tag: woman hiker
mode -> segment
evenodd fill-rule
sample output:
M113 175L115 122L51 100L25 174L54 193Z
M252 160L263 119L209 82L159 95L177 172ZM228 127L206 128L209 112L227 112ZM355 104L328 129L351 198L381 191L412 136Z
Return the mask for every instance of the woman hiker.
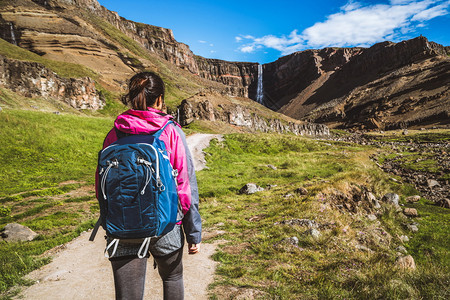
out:
M185 135L178 124L172 123L165 127L161 134L160 138L165 144L171 165L178 171L177 182L178 195L184 215L183 219L168 233L158 238L151 239L149 250L145 258L138 258L138 253L143 240L120 240L114 255L110 257L114 278L116 299L143 299L147 261L150 254L154 259L163 283L164 299L176 300L184 298L182 255L185 235L188 245L188 254L194 254L200 252L201 232L201 219L198 209L198 190L192 158L186 143ZM143 72L131 77L129 84L129 92L124 102L132 108L118 116L114 123L114 127L107 135L103 145L103 149L118 140L118 136L155 133L170 121L173 121L173 117L163 112L165 108L164 99L165 90L164 83L159 76L151 72ZM107 237L108 244L113 238ZM111 256L111 248L108 252Z

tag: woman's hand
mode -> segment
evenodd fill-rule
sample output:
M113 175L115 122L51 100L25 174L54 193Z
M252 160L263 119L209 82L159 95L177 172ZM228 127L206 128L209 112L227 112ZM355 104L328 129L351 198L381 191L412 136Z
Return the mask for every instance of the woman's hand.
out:
M200 252L200 243L198 244L188 244L188 254L195 254Z

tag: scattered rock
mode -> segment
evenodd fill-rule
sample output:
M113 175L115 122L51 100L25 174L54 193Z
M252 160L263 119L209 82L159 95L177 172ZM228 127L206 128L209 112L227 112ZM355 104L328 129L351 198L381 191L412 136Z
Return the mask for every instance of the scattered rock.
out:
M285 243L290 244L296 246L298 246L299 242L298 238L294 236L295 237L286 238L282 241Z
M34 109L39 110L39 107L35 105L31 105L30 107Z
M0 106L0 111L1 113L2 109Z
M433 179L428 179L427 182L428 187L431 188L439 187L440 186L439 182Z
M301 188L297 188L294 192L301 195L307 195L308 193L307 189L303 187L299 187Z
M410 203L418 202L420 200L421 196L419 195L413 195L415 196L410 196L406 198L406 201Z
M16 223L10 223L5 226L5 227L1 235L4 241L10 242L25 241L32 241L38 234L33 231L29 228L20 224Z
M407 249L403 246L399 246L396 248L396 252L397 251L403 254L407 254Z
M247 194L247 195L256 193L257 192L264 191L264 188L261 187L253 183L248 183L240 189L239 193L242 194Z
M399 195L398 195L394 193L388 193L383 196L382 201L387 202L385 203L391 204L395 206L398 206L399 204Z
M59 111L55 111L54 113L53 111L53 114L58 115L60 115L60 112Z
M409 242L409 237L405 235L402 235L399 237L402 242Z
M277 167L274 166L270 164L268 164L267 167L273 169L273 170L277 170Z
M280 224L285 225L289 225L291 226L296 225L301 226L305 226L312 229L313 228L318 228L318 224L314 220L306 219L292 219L290 220L285 220L278 222L274 223L274 225L278 225Z
M279 185L271 185L269 183L266 187L267 190L269 190L278 186Z
M419 230L416 224L408 224L407 227L410 231L415 232L417 232Z
M450 208L450 199L441 199L441 200L436 203L441 207L448 208Z
M373 203L373 208L376 209L380 209L381 207L381 206L378 201L379 200L375 200Z
M367 214L367 217L370 221L374 221L378 219L377 218L375 215L371 214L369 214L368 216Z
M406 255L408 256L399 257L396 262L396 265L400 268L404 270L415 270L416 268L416 266L413 257L410 255Z
M284 198L287 199L291 198L295 195L289 193L289 194L284 195Z
M359 250L368 252L372 252L373 251L369 248L365 246L360 244L356 244L355 247L355 248Z
M418 217L418 213L416 209L414 208L404 208L404 211L403 212L406 216L411 217Z
M306 231L306 233L310 235L315 239L318 239L321 235L320 231L314 228L312 228Z

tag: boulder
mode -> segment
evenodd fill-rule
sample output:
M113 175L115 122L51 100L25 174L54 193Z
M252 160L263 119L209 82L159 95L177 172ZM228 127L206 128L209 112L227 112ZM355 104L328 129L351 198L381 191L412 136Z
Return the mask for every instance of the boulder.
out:
M397 206L399 205L399 195L398 195L394 193L388 193L383 196L382 201L392 205Z
M277 167L273 166L275 165L268 164L267 167L273 169L273 170L277 170Z
M419 195L416 195L412 196L406 197L406 201L410 203L418 202L420 200L421 196Z
M370 221L374 221L378 219L377 218L375 215L371 214L369 214L368 216L367 214L367 217Z
M404 242L409 242L409 237L405 235L401 235L400 238L401 241Z
M298 246L299 242L299 239L298 238L294 236L295 237L286 238L282 241L285 243L290 244L296 246Z
M404 208L403 213L405 215L409 217L418 217L418 213L416 209L414 208Z
M28 241L32 241L38 234L33 231L29 228L20 224L16 223L10 223L5 226L1 235L4 241L11 242Z
M264 188L261 187L253 183L247 183L246 185L242 187L239 191L240 194L247 194L247 195L256 193L257 192L264 191Z
M312 228L306 231L306 233L310 235L315 239L318 239L321 235L320 231L314 228Z
M416 224L408 224L407 227L410 231L415 232L417 232L419 230Z
M356 244L355 247L357 249L361 251L372 252L374 252L371 249L365 246L360 244Z
M427 182L428 187L431 188L438 187L440 186L439 182L433 179L428 179Z
M412 256L410 255L406 255L408 256L403 256L398 258L396 262L396 264L400 269L407 270L415 270L416 268L415 262Z

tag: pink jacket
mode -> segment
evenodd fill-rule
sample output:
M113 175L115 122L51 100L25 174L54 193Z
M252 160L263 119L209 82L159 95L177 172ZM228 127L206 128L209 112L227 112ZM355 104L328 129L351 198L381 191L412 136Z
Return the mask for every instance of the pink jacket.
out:
M182 222L188 243L196 244L201 242L201 219L198 210L198 189L191 155L186 143L185 135L178 124L174 126L168 125L161 134L160 139L164 142L169 155L170 161L173 167L178 170L178 175L177 179L178 183L178 193L184 215L185 215ZM134 110L131 109L118 116L114 123L114 127L107 135L103 144L103 149L118 140L116 132L118 130L127 134L151 134L157 131L165 125L168 121L173 120L172 116L155 109L150 108L146 111Z

